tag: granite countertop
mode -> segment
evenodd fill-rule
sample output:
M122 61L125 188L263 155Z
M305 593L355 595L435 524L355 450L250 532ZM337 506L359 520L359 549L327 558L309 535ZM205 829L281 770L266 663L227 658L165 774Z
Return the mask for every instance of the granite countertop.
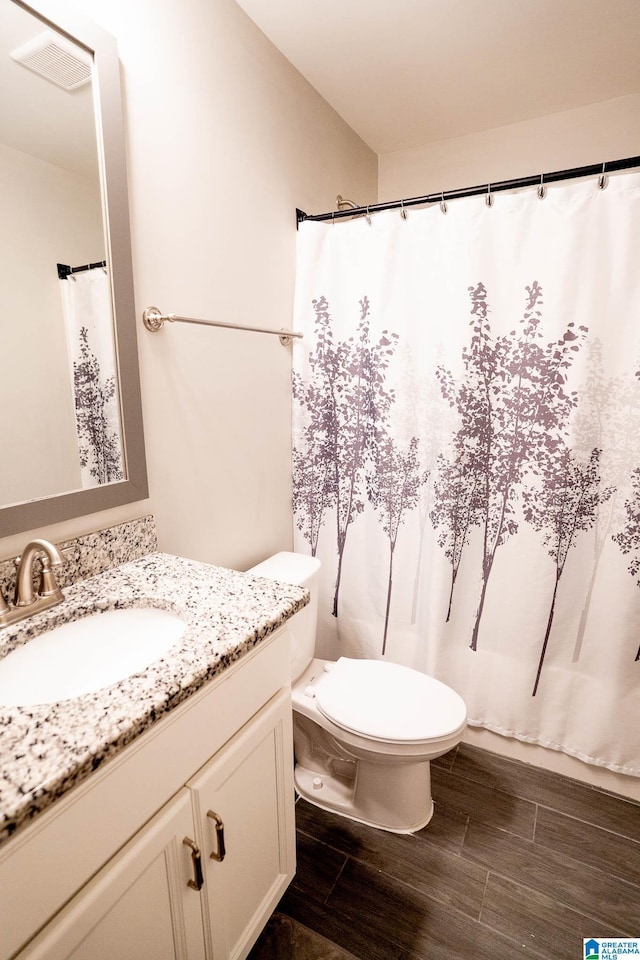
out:
M152 606L177 613L188 623L185 633L166 654L143 671L102 690L57 703L23 707L0 706L0 845L175 707L275 631L309 601L306 589L156 552L65 588L64 603L0 631L0 658L47 629L90 613L127 607Z

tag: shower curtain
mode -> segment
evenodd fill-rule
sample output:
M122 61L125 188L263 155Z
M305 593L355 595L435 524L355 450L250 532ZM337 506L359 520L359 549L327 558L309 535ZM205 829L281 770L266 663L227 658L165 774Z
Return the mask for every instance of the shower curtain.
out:
M110 284L105 267L96 267L69 274L65 279L59 279L67 344L75 401L75 412L82 486L86 488L123 479L124 476L111 301Z
M322 563L318 655L383 658L421 669L453 687L467 701L470 724L565 752L619 772L640 776L640 199L639 174L612 177L604 190L591 180L549 186L544 199L535 190L495 195L491 207L481 196L410 211L405 219L397 209L346 222L304 222L299 226L295 326L305 334L295 347L293 381L293 477L296 550L317 555Z

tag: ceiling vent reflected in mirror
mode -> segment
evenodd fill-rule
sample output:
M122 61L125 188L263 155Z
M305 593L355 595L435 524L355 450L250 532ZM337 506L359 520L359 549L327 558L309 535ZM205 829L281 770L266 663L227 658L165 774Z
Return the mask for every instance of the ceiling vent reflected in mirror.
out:
M10 53L12 59L69 92L91 81L92 59L90 54L70 43L60 36L49 31L46 31Z

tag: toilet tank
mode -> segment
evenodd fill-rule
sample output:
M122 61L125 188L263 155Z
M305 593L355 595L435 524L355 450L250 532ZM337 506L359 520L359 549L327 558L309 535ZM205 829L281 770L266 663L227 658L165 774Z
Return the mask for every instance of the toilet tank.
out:
M294 683L313 659L315 646L317 619L320 561L316 558L308 555L290 552L280 552L249 569L247 573L260 577L304 587L310 591L310 603L287 621L291 636L290 649L291 679Z

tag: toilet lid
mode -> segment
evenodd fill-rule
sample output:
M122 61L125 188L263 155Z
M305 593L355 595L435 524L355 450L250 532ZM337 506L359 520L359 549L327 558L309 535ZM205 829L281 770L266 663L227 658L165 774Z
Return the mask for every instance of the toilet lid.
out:
M459 730L466 722L466 705L460 696L443 683L411 668L389 662L340 658L317 684L315 690L317 706L323 715L338 726L355 733L378 740L405 742L429 740L445 737Z

